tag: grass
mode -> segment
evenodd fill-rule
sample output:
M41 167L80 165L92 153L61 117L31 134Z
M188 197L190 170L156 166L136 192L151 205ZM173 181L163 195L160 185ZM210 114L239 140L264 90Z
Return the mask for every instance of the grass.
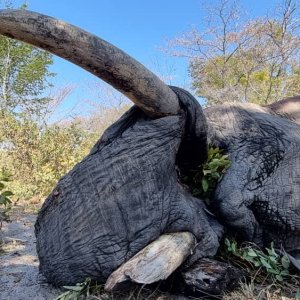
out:
M127 292L121 292L107 293L103 291L102 287L99 286L99 289L88 295L84 294L77 298L73 297L69 298L61 298L65 300L87 299L92 300L166 300L198 300L209 299L232 300L291 300L293 299L300 300L299 281L281 284L277 282L273 282L259 284L255 282L255 278L251 278L251 281L247 283L240 283L239 287L233 291L221 296L214 296L206 295L200 297L196 297L180 295L173 295L169 293L161 291L159 288L155 289L150 289L144 286L138 286Z
M282 300L295 299L300 300L300 281L299 270L298 272L290 266L287 256L278 254L278 252L274 249L272 243L269 247L262 250L256 245L252 243L244 243L238 247L236 242L227 240L225 238L225 251L220 253L220 258L246 271L250 276L250 281L246 283L240 283L239 288L225 295L222 299L244 300L248 299L259 300Z
M300 283L298 280L298 287L294 286L288 287L288 285L284 285L278 284L278 282L266 284L259 284L255 283L255 279L252 278L250 283L241 283L238 289L227 294L221 299L226 300L283 300L288 300L293 299L300 300L299 283Z

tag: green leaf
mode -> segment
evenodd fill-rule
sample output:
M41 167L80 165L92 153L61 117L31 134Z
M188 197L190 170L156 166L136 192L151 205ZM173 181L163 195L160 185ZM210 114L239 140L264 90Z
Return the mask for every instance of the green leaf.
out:
M203 175L206 176L207 174L211 174L212 171L208 169L209 170L203 170Z
M247 251L247 255L249 255L251 257L257 257L258 256L256 252L251 248Z
M65 289L74 291L79 292L83 290L84 286L81 286L78 285L74 286L63 286L64 289L65 287Z
M209 187L208 182L204 177L201 182L202 183L202 187L204 192L207 192Z
M276 275L280 275L281 274L279 270L273 269L272 268L268 270L268 274L269 273Z
M1 195L0 196L0 204L1 204L5 205L6 203L6 197L5 197Z
M2 205L6 206L11 203L11 200L8 198L2 195L0 195L0 205Z
M284 270L280 272L280 275L284 276L288 276L290 274L288 270Z
M237 246L236 242L232 242L232 250L235 255L237 252Z
M228 238L225 238L225 242L224 240L226 246L229 247L231 247L231 244Z
M5 191L1 193L3 194L2 195L5 197L13 196L14 194L10 191Z
M283 277L281 275L277 275L275 276L276 280L277 280L281 282L283 281Z
M243 255L243 259L245 259L247 261L255 264L257 262L253 257L249 256L245 253Z
M261 266L261 262L259 261L254 261L254 266L256 267L260 267Z
M267 251L269 256L272 256L276 258L278 257L278 255L273 247L273 243L271 243L271 248L269 249L270 248L266 248Z
M70 291L66 291L68 292L65 292L61 294L56 298L53 300L63 300L67 299L66 295L67 297L70 293Z
M281 262L282 266L286 269L288 269L290 265L290 261L288 257L285 255L283 257L282 255Z
M262 264L265 268L270 269L272 268L270 264L265 260L267 259L265 259L261 257L260 256L260 260Z

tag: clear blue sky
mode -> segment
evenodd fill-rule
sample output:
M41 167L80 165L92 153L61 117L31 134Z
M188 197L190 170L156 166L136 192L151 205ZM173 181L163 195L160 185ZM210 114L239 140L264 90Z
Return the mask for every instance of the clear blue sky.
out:
M29 9L35 11L58 18L78 26L93 33L117 46L154 71L167 76L170 68L175 76L173 80L166 83L187 87L189 81L187 71L187 63L184 59L168 57L157 49L165 45L165 40L174 38L193 26L199 27L204 15L203 5L212 4L217 0L206 1L194 0L151 0L147 1L141 0L76 0L68 1L64 0L56 1L28 0ZM68 62L56 58L52 71L58 74L54 83L61 86L71 83L76 85L76 88L63 107L70 107L77 101L85 98L86 88L86 83L94 82L98 79ZM239 4L252 16L264 15L268 10L270 6L274 6L274 2L270 0L242 0ZM12 2L17 6L24 1L17 0Z

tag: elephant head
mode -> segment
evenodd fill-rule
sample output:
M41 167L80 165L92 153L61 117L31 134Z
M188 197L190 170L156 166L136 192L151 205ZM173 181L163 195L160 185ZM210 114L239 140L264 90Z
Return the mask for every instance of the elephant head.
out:
M188 231L194 234L202 247L198 247L197 256L213 256L218 248L218 241L222 228L206 214L203 204L185 191L178 182L176 166L183 168L201 163L206 155L206 122L200 105L187 93L178 89L168 87L147 69L119 49L95 36L69 24L43 15L23 10L2 10L0 14L0 33L29 43L54 53L80 66L109 83L131 99L136 105L106 131L88 155L57 183L56 187L46 200L39 214L35 227L40 268L48 281L56 285L74 284L89 277L103 283L113 271L163 233Z

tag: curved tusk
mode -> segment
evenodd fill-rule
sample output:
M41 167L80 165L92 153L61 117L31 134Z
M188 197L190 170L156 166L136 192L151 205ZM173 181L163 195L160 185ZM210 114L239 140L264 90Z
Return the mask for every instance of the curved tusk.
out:
M179 111L179 103L177 97L174 92L155 75L138 62L118 48L103 40L79 28L54 18L37 13L24 10L0 10L0 34L28 43L48 51L63 58L68 60L90 72L108 83L125 95L135 103L148 115L154 117L159 117L167 115L176 115Z

